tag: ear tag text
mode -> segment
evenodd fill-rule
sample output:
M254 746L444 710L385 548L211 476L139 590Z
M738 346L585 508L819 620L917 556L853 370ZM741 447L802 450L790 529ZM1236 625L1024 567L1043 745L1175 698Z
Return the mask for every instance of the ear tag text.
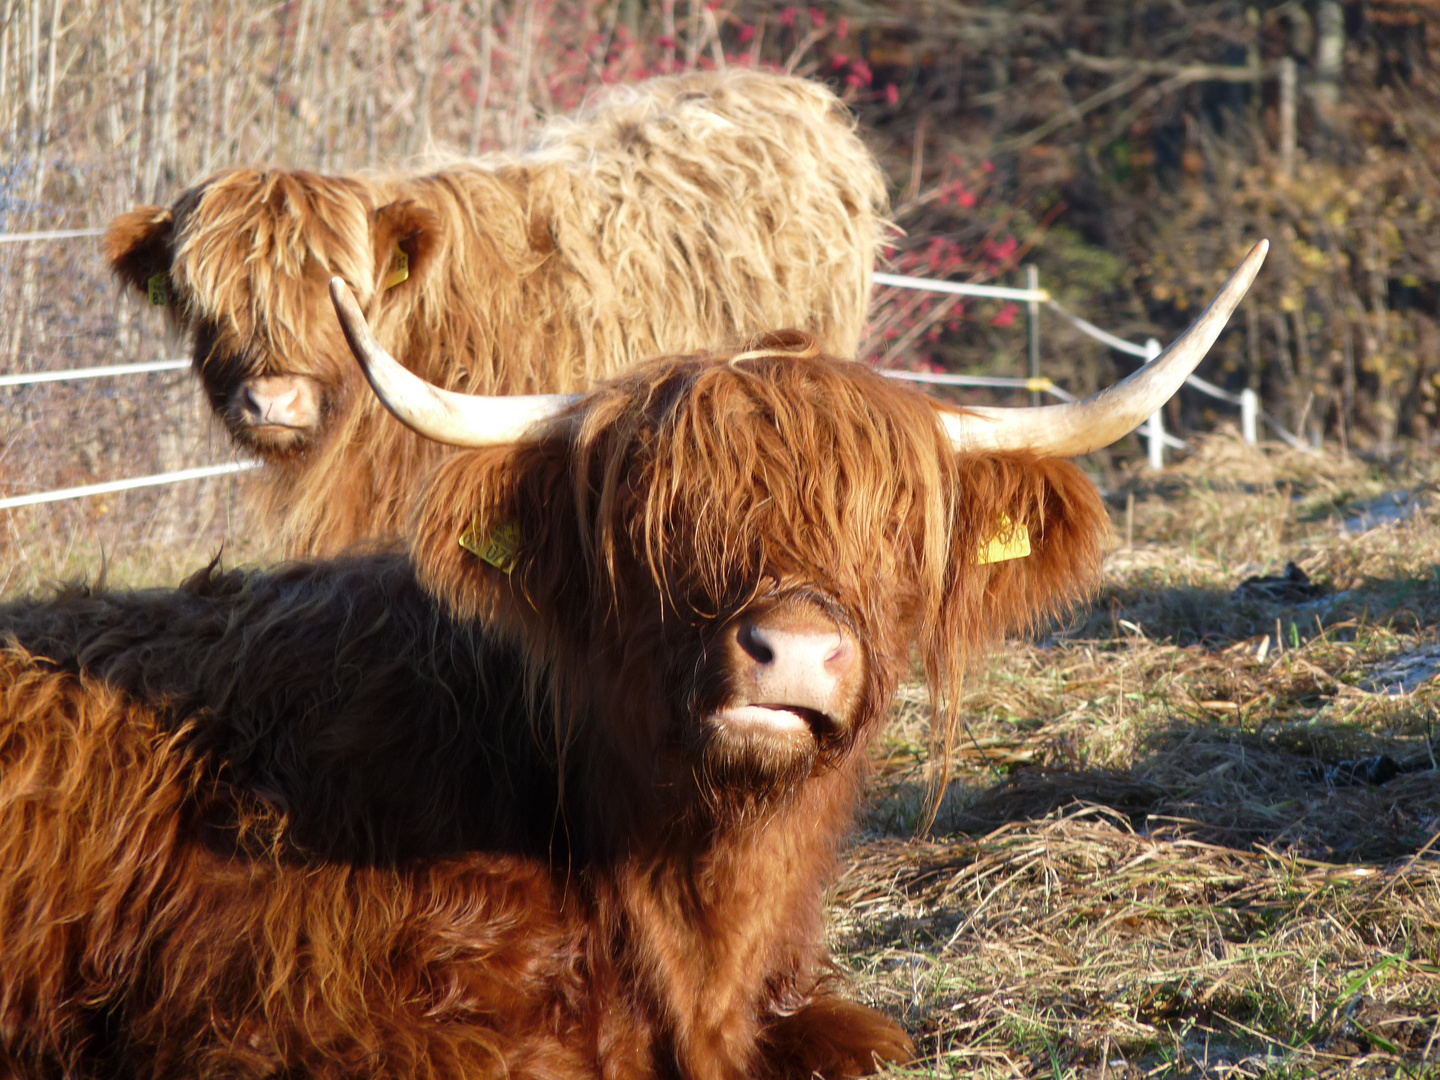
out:
M482 533L482 527L477 517L459 537L459 545L485 562L508 574L515 568L521 544L521 535L518 522L511 520L502 523L487 533Z
M999 531L981 546L978 561L980 565L1027 557L1032 553L1028 528L1022 523L1013 523L1008 516L1002 515Z
M147 279L146 286L149 303L153 306L167 306L169 302L168 282L167 275L163 272L158 272Z
M409 255L396 240L394 246L393 254L395 267L386 277L383 284L385 290L393 288L409 279Z

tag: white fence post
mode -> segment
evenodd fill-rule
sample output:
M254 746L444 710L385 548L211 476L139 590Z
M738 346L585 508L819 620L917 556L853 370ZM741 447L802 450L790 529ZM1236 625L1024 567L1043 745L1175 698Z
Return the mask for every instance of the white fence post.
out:
M1260 410L1259 396L1253 389L1245 388L1240 393L1241 426L1243 439L1248 445L1255 446L1258 441L1258 418Z
M1164 466L1164 431L1162 409L1157 409L1147 421L1144 429L1148 444L1148 460L1152 470L1161 470ZM1145 342L1146 358L1147 364L1160 354L1161 348L1159 341L1153 337Z
M1148 441L1148 460L1151 470L1161 470L1164 466L1164 429L1161 413L1158 409L1146 422L1142 430Z

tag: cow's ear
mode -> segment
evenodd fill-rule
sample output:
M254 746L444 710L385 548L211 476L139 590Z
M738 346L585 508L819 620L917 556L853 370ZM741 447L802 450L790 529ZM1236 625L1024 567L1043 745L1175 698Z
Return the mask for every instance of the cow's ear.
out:
M377 293L415 290L431 270L434 253L438 246L441 224L439 217L432 211L409 200L384 205L373 214L371 232L374 249Z
M168 289L168 276L173 256L172 243L174 220L171 209L154 206L142 206L113 218L104 234L103 246L106 258L115 274L128 286L151 297L154 302L161 303Z
M960 528L954 558L973 562L982 579L970 587L971 594L983 598L977 623L996 636L1035 629L1045 618L1058 615L1089 594L1097 582L1110 519L1094 483L1071 461L1006 454L999 457L979 456L962 466L966 528Z
M424 585L459 618L478 618L509 626L530 624L540 608L550 611L585 591L575 587L573 576L586 559L579 546L568 438L546 438L519 444L453 452L432 474L412 520L411 553ZM563 588L557 576L570 584Z

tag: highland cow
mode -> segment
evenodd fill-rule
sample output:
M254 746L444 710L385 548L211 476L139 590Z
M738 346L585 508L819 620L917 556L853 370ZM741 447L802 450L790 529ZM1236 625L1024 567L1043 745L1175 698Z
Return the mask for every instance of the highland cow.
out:
M204 571L178 590L119 595L77 589L0 611L0 922L0 1072L28 1076L789 1077L854 1077L913 1052L904 1030L878 1012L839 997L826 972L822 905L875 735L915 650L937 701L936 742L945 745L961 670L985 645L1078 599L1095 575L1108 519L1093 484L1060 454L1094 449L1136 424L1174 390L1208 346L1258 268L1258 250L1182 342L1117 388L1078 405L952 413L852 362L826 360L803 334L772 337L741 353L653 360L573 401L490 402L430 388L377 348L342 282L334 286L346 332L388 408L423 434L468 447L444 460L419 501L409 559L383 552L256 573Z
M355 289L377 334L408 368L440 386L493 395L575 391L645 358L709 348L782 325L806 329L836 356L854 356L862 329L886 203L883 177L840 102L820 84L775 74L735 69L662 78L608 90L577 118L551 120L526 153L447 163L426 172L330 177L301 172L224 171L183 192L170 208L142 207L114 219L104 240L107 256L122 281L164 305L171 321L193 340L193 361L212 406L241 448L267 461L260 497L292 554L333 553L363 538L397 536L413 492L441 450L392 422L364 388L336 327L324 283L339 274Z

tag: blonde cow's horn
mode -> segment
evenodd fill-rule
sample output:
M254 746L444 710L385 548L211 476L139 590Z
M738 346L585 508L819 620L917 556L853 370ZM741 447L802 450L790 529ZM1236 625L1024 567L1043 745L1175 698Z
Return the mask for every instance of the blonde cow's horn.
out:
M1262 240L1253 247L1213 301L1185 333L1158 356L1120 382L1082 401L1058 405L1023 408L971 407L962 412L943 412L942 420L957 450L967 452L1028 451L1042 456L1075 457L1109 445L1135 429L1175 393L1211 347L1256 276L1268 250L1268 240Z
M459 447L481 447L513 443L523 438L532 428L553 417L579 399L579 395L486 396L457 393L434 387L402 366L380 344L371 331L348 285L339 277L330 278L330 294L347 341L376 395L395 417L418 434L435 441Z

